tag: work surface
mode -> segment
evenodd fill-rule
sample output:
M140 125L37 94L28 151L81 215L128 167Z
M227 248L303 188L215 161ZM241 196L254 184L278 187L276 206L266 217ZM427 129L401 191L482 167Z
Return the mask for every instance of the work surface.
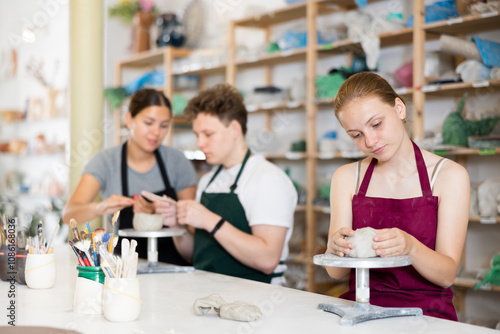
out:
M135 334L148 333L175 334L201 333L236 334L267 333L391 333L499 333L490 329L428 317L401 317L376 320L362 323L349 327L341 326L336 315L317 310L318 303L351 303L347 301L323 295L305 292L201 271L186 273L148 274L139 276L143 303L140 316L136 321L128 323L113 323L98 315L84 315L73 312L72 308L77 272L75 268L76 258L65 244L56 247L57 279L55 287L45 290L33 290L23 285L15 285L16 326L43 326L56 327L91 334L131 333ZM220 319L213 311L203 316L196 316L192 309L195 299L207 296L216 292L228 302L242 300L259 306L264 316L262 321L247 323ZM9 320L7 308L12 298L8 297L10 283L0 281L0 326L5 326Z

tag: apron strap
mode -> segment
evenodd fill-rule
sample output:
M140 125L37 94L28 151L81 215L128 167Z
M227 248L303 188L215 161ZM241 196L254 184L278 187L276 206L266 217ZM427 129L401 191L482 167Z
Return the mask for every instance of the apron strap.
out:
M122 192L123 196L129 197L128 192L128 176L127 169L128 171L127 156L127 146L128 140L122 145L121 164L121 176ZM165 190L168 191L169 189L172 190L170 193L175 194L176 193L170 185L164 164L158 149L157 148L154 152L160 171L165 187ZM178 200L175 197L174 200Z
M127 141L122 145L121 160L121 176L122 194L123 196L128 197L128 189L127 164Z
M251 153L250 149L248 149L244 159L242 163L242 165L236 177L235 181L231 187L230 186L231 193L233 193L237 186L237 183L240 177L244 167ZM222 169L224 165L220 165L207 185L205 189L205 191L214 180Z
M160 153L159 154L159 149L156 149L154 152L160 171L165 187L165 192L176 195L172 198L175 200L178 200L177 196L175 191L170 184L163 160Z
M367 191L370 180L373 173L374 168L378 160L374 158L373 157L368 168L365 173L360 189L359 187L358 195L365 196Z
M416 160L417 169L418 173L423 196L432 196L432 193L426 166L421 152L418 146L412 141L413 146Z
M238 173L234 183L233 183L230 188L232 194L233 193L237 186L237 183L245 166L248 159L251 154L251 153L250 149L247 149L247 152L244 159L242 163L242 165Z

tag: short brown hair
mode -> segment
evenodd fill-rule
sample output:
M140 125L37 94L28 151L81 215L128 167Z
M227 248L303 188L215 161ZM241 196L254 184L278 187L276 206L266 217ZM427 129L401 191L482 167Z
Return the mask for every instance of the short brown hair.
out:
M404 104L404 100L399 96L385 79L375 73L369 72L360 72L350 77L343 83L339 89L333 104L334 106L335 115L338 117L338 115L347 104L359 98L374 96L378 97L383 102L391 106L395 106L395 99L399 98Z
M234 120L240 124L243 133L245 136L247 129L247 111L244 104L242 95L233 87L228 84L220 84L203 91L190 100L184 111L184 115L191 121L201 113L206 113L210 115L218 117L220 121L227 125Z

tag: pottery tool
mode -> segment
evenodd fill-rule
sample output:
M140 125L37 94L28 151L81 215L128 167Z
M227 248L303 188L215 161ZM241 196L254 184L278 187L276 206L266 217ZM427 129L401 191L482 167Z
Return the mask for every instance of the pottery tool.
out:
M97 254L96 258L98 259L97 261L98 265L100 264L101 260L99 245L101 244L102 240L102 236L104 235L105 231L105 229L103 228L97 228L95 231L94 241L95 243L95 251Z
M88 221L86 222L87 230L88 230L87 233L91 234L92 233L89 222Z
M111 240L109 244L108 249L109 253L112 253L113 251L113 239L116 232L116 223L119 217L120 213L120 211L116 211L113 215L111 224L112 222L113 231L111 236Z
M102 261L101 265L100 265L103 270L103 271L107 277L114 278L115 276L115 275L112 268L110 264L107 260L103 260L105 261Z
M25 249L26 247L26 236L24 231L22 230L18 230L17 235L17 245L18 249Z
M73 232L73 236L78 239L79 239L79 233L77 227L77 223L75 219L70 219L70 223L69 224Z
M128 239L123 239L121 243L121 256L124 261L124 263L129 255L129 253L130 243Z
M166 197L160 196L145 190L141 191L141 193L142 196L151 201L158 200L156 201L161 201L170 203L171 204L176 205L176 201L168 197Z
M43 222L44 221L40 220L37 229L37 234L40 247L43 247Z
M53 252L53 248L52 244L58 232L60 227L59 224L57 224L51 237L47 245L47 254L48 254Z

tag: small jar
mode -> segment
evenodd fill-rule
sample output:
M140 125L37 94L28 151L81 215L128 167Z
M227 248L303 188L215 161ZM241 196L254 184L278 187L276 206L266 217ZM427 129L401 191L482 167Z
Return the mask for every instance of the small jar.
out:
M178 47L182 46L185 40L185 37L183 33L182 25L178 21L176 15L171 13L157 15L156 24L158 26L158 30L157 47L163 47L169 45L174 47Z

